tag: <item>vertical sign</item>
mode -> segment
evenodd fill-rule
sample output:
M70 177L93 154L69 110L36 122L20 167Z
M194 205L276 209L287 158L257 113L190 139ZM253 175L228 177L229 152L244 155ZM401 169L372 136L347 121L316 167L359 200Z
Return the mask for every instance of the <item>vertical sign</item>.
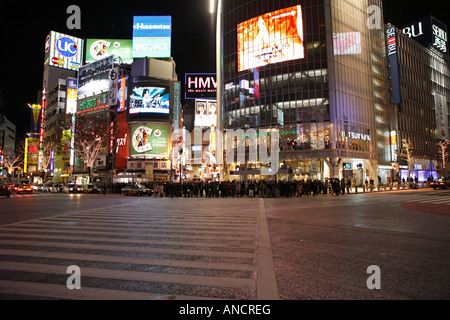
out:
M66 110L66 114L75 114L77 111L77 105L78 93L77 95L78 87L78 80L73 78L68 78L67 81L67 89Z
M437 134L437 138L440 140L447 140L448 138L448 132L449 128L448 121L448 109L447 104L446 97L438 93L434 93L435 104L436 124Z
M392 89L393 104L400 104L402 101L401 97L400 74L398 59L397 33L395 26L390 26L392 27L387 28L386 32L387 36L388 54L390 62L391 83Z
M117 91L116 98L117 96L117 112L121 112L126 111L127 97L127 89L128 77L123 77L118 80Z
M173 122L174 124L174 129L181 129L180 122L180 83L178 82L174 82L174 118Z
M391 150L392 162L396 162L398 161L397 148L397 132L395 131L391 131L390 134L391 139L390 140Z
M110 85L109 83L108 101L108 105L111 106L116 106L117 104L117 96L118 76L118 68L116 67L117 68L112 68L109 73Z

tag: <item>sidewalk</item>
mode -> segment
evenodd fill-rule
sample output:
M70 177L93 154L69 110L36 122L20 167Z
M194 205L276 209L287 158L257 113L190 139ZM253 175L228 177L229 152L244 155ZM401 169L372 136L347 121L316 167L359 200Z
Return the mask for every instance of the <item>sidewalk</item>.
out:
M379 189L376 185L372 190L370 190L370 186L367 190L366 188L361 186L356 188L352 188L349 193L346 192L346 194L370 193L379 193L400 192L414 192L419 191L432 190L432 188L425 185L426 186L419 185L418 189L413 189L409 187L401 188L403 187L393 187L385 186L387 187L382 186L381 185Z

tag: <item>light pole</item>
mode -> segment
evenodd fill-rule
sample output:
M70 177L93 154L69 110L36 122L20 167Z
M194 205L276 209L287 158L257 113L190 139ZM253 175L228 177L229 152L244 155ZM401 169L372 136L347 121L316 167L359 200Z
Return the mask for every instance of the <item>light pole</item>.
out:
M214 15L214 9L216 12L216 63L217 99L217 103L216 132L218 132L218 139L216 139L216 150L219 152L223 152L222 144L223 142L223 103L222 99L223 95L222 93L223 87L222 62L222 50L223 46L222 31L222 0L210 0L210 13ZM220 161L216 164L223 166L223 155L219 155L218 160ZM221 174L223 173L223 170L220 170Z

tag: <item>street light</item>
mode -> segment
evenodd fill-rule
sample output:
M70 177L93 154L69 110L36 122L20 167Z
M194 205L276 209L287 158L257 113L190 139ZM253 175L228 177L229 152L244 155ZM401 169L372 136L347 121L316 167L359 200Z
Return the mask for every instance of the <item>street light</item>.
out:
M223 49L222 40L222 0L210 0L210 13L214 15L214 10L216 7L216 63L217 97L217 106L216 129L219 133L219 139L216 139L216 150L222 153L222 147L219 147L218 143L222 143L223 129L223 114L222 91L223 86L222 65L222 47ZM222 155L218 158L220 159L218 165L223 165L223 157ZM214 8L215 4L217 6Z

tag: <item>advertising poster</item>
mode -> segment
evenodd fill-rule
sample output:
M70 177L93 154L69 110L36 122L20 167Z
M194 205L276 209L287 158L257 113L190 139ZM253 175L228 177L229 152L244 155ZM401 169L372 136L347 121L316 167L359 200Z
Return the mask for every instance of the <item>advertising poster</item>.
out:
M30 131L32 133L38 133L41 125L41 105L32 105L31 108L31 112Z
M168 126L148 125L141 125L137 126L133 126L131 129L131 153L132 157L136 157L144 155L167 157L169 153L169 137Z
M121 112L126 111L127 107L128 95L128 86L127 88L128 82L128 76L126 76L118 79L117 92L117 112Z
M194 125L197 127L211 127L212 125L216 125L217 119L217 102L210 100L196 100L195 107L195 114Z
M91 63L80 68L78 78L78 94L79 98L83 98L94 94L102 91L109 90L110 82L110 71L114 64L114 56L110 56L96 62Z
M73 114L77 112L78 89L78 83L77 79L72 78L68 78L67 84L67 88L66 109L66 114Z
M305 53L302 10L300 4L299 5L279 10L256 17L241 23L237 27L238 49L238 72L274 63L305 58Z
M120 61L125 64L130 64L133 62L132 49L132 39L86 39L86 63L91 63L113 55L117 58L120 58Z
M436 92L434 96L435 100L435 108L436 120L437 138L440 140L444 140L448 139L448 132L449 128L448 121L448 109L447 104L446 97Z
M162 87L156 86L146 85L132 88L129 100L129 114L158 114L169 115L170 111L170 100L169 87Z
M53 31L52 30L46 38L45 47L45 65L48 64L49 66L73 70L78 70L83 62L83 40L72 36Z
M133 48L132 52L133 58L143 58L147 57L154 58L171 58L171 43L172 21L172 16L135 16L133 20Z
M361 36L360 32L350 32L346 33L333 33L333 43L334 55L354 55L361 54Z

